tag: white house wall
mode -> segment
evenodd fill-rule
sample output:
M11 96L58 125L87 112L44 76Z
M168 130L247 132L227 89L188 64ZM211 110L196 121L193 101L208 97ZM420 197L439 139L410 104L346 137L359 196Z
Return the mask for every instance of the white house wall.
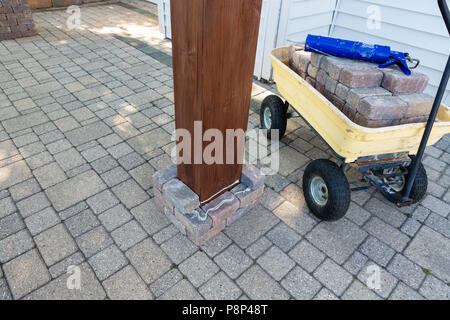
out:
M263 0L260 26L255 65L254 76L259 79L272 79L272 66L270 58L270 53L276 45L278 34L278 27L280 19L280 13L283 0Z
M160 31L168 38L171 39L171 23L170 4L170 0L158 0L158 15Z
M336 0L283 0L282 6L277 44L277 46L289 45L293 43L304 43L307 35L310 33L319 35L328 36L336 4Z
M412 57L420 59L421 64L417 71L427 74L430 78L430 83L426 92L430 94L435 95L450 52L450 40L436 0L366 0L340 0L337 10L334 27L332 27L331 36L341 38L381 44L390 45L393 50L409 52ZM370 5L378 5L381 15L380 29L369 29L367 25L369 14L367 10ZM450 103L449 86L443 99L446 104Z

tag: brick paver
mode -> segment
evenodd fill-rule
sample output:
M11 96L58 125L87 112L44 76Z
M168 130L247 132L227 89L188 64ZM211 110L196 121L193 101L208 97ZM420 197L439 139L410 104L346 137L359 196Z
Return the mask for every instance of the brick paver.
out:
M171 62L171 43L163 38L156 23L156 7L147 1L133 0L126 3L82 7L82 29L68 30L65 23L68 14L63 10L33 13L39 35L30 38L0 42L0 299L120 299L125 298L148 299L411 299L449 299L450 263L450 191L450 136L445 137L433 147L428 148L424 162L430 179L428 194L422 203L409 208L398 209L372 189L353 194L349 213L343 220L333 223L319 222L308 210L301 190L303 170L310 160L323 157L333 159L333 155L315 134L299 119L289 120L287 136L281 140L280 169L276 175L267 177L265 193L261 204L201 247L197 247L175 228L155 204L152 174L170 164L171 136L174 126L173 88ZM264 97L276 91L275 86L254 82L249 128L259 127L259 106ZM82 290L67 289L68 269L70 265L79 265L82 277ZM373 288L373 266L379 266L380 288Z

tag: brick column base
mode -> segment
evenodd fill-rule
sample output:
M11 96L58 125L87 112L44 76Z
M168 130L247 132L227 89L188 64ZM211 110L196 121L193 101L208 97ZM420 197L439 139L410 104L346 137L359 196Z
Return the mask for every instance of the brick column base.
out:
M0 40L4 40L13 39L30 36L33 36L37 34L33 20L31 10L29 6L25 0L0 0Z
M264 182L265 178L258 168L248 165L244 165L242 176L241 183L205 205L201 205L199 201L199 197L187 186L177 178L177 170L175 165L157 172L153 177L153 189L155 197L155 202L158 207L175 226L182 233L199 246L205 243L228 226L236 221L260 203L264 192Z

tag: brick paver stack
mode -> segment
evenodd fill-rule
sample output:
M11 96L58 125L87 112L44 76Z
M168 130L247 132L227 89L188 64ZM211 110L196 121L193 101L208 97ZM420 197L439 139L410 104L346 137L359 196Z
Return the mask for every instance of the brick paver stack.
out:
M0 40L4 40L13 39L30 36L33 36L37 34L35 28L30 7L25 0L0 0Z
M430 95L423 93L428 83L428 77L424 74L414 71L411 76L407 76L396 67L379 69L376 64L314 53L304 51L303 46L291 46L289 57L289 64L291 68L326 97L331 102L337 107L351 120L360 125L367 127L383 127L411 123L426 122L434 100Z
M241 183L231 190L226 192L204 205L201 205L199 198L190 188L177 178L177 168L175 164L158 172L153 177L155 201L159 208L181 233L185 235L197 245L202 245L242 217L258 205L261 201L264 191L264 176L259 169L250 165L244 165L242 173Z

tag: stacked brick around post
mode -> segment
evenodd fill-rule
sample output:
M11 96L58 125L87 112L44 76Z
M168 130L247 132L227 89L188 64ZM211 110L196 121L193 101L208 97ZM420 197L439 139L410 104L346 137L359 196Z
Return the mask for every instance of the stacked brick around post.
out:
M411 76L407 76L395 67L380 70L376 64L314 53L304 51L304 46L292 45L289 52L289 67L320 92L352 121L362 126L374 128L411 123L426 122L434 100L430 95L423 93L428 83L428 76L414 71Z
M20 38L24 37L33 36L37 34L35 28L30 7L25 0L0 0L0 40L6 40Z
M199 197L187 186L177 178L177 169L175 164L165 169L157 172L153 177L155 201L159 208L181 233L185 234L188 238L196 244L201 245L205 243L217 234L243 216L253 208L257 206L261 200L264 192L264 176L259 169L249 165L244 165L242 174L241 183L231 190L224 193L210 202L204 205L200 204Z

